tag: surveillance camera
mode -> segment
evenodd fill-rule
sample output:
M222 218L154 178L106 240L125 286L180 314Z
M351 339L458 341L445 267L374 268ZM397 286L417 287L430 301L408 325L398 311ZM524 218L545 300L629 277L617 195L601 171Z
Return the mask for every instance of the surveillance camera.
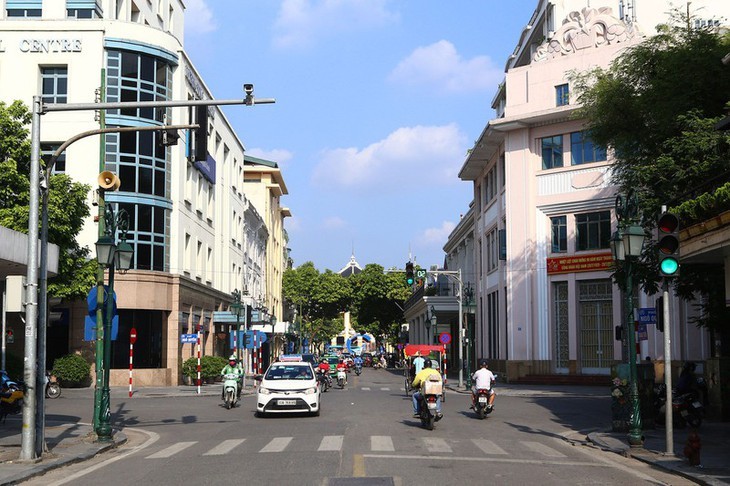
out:
M253 84L244 84L244 90L247 95L251 95L253 92L254 88Z

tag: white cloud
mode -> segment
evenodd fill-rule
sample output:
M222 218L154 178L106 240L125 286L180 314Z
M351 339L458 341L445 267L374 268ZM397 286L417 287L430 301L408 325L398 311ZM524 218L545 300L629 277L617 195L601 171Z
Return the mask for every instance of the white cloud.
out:
M498 66L487 56L478 56L471 59L462 59L453 44L444 39L428 46L416 48L410 55L399 63L389 76L389 81L410 85L425 85L435 92L445 91L452 92L466 92L478 90L494 89L504 76L503 69Z
M422 234L421 241L427 245L436 245L443 246L446 242L450 234L456 226L455 223L448 221L443 221L440 227L430 228L426 229Z
M185 23L185 34L204 34L213 31L217 28L213 15L205 0L186 0Z
M315 43L319 38L371 28L385 25L398 20L398 14L387 10L389 0L284 0L274 25L274 45L279 48L304 47Z
M344 228L347 224L345 220L341 218L336 216L332 216L324 219L322 225L326 229L339 229Z
M458 182L457 173L463 163L466 146L466 135L461 132L455 123L443 126L420 126L399 128L385 138L362 149L352 148L343 148L324 151L321 155L321 160L313 171L312 180L315 185L334 189L338 187L345 190L371 191L401 190L404 184L420 184L443 185Z

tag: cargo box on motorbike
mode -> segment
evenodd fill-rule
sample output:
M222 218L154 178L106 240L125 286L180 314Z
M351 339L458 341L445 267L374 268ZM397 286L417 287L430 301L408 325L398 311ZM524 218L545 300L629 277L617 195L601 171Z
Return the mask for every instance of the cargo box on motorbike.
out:
M443 386L440 377L434 376L430 376L423 382L422 389L422 393L425 395L441 395L443 392Z

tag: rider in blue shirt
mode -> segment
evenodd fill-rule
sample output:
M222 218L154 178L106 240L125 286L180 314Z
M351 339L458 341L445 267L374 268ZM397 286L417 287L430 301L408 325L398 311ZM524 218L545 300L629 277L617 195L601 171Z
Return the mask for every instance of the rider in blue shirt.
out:
M363 363L363 361L360 355L356 355L354 359L354 362L355 366L359 366L361 367Z

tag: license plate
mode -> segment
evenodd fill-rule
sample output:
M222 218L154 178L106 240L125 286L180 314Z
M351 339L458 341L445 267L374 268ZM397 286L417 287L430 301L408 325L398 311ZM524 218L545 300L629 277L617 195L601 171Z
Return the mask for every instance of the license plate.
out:
M681 416L683 417L687 417L689 414L690 413L686 410L682 410L680 413Z
M478 399L479 402L482 403L486 403L488 401L487 398L488 397L480 396Z
M693 407L696 408L701 408L702 406L703 405L699 402L698 401L694 401L692 404Z
M435 409L437 408L437 404L435 403L428 403L428 408L431 409Z
M296 405L296 400L280 399L276 401L278 405L283 406Z

